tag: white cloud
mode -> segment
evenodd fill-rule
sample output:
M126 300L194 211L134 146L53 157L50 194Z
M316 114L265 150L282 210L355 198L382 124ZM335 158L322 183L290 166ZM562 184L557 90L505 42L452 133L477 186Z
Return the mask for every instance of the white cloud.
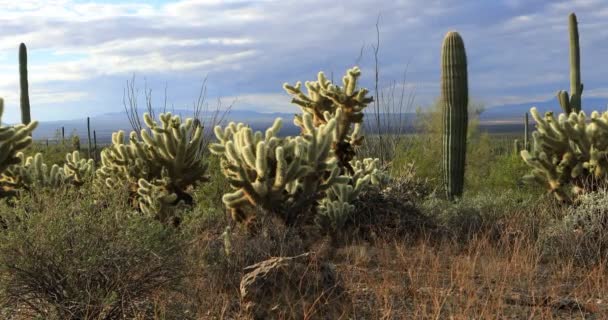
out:
M110 78L121 84L135 71L161 81L172 78L171 87L186 87L206 73L210 73L210 95L240 96L239 105L263 108L267 111L282 111L290 101L279 86L284 82L314 79L318 70L334 70L338 76L356 60L361 46L375 43L377 14L380 14L380 61L383 84L399 80L408 61L408 81L416 86L417 105L429 103L439 95L439 52L443 36L447 30L457 30L463 35L469 59L470 95L493 104L550 96L558 89L568 87L567 15L574 10L579 17L582 49L583 83L601 84L607 71L601 63L608 52L605 39L608 35L608 3L602 0L560 1L513 0L493 1L431 0L422 2L413 0L383 1L351 0L347 5L341 1L307 0L289 2L270 0L182 0L160 5L151 5L143 1L118 3L76 2L69 0L36 1L32 0L8 1L0 0L0 56L10 57L0 60L0 90L14 90L17 86L16 52L19 42L26 42L31 53L29 73L32 91L59 83L65 84L66 99L73 101L80 96L85 104L102 96L121 96L114 85L95 86L96 81ZM361 62L364 72L361 85L371 88L373 83L371 52L368 48ZM44 61L37 52L49 52L54 55L75 55L75 60ZM61 94L53 97L41 95L41 100L59 103Z

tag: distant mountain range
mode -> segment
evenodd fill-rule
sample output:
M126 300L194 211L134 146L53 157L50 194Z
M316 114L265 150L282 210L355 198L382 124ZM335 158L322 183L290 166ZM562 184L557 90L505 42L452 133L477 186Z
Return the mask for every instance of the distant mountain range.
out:
M480 116L481 123L480 128L492 132L514 132L520 130L523 126L523 116L532 106L536 106L541 113L552 111L556 113L562 112L556 99L541 102L504 105L487 109ZM287 136L299 132L293 123L293 117L295 113L265 113L248 110L231 110L224 121L244 122L249 124L253 130L265 130L278 117L284 118L284 123L280 133ZM91 128L95 130L100 144L111 142L111 134L118 130L133 131L125 112L113 112L91 117ZM73 131L83 139L86 138L86 119L72 119L74 120L50 121L41 121L38 127L34 132L34 140L53 139L60 136L62 125L65 129L66 139ZM416 117L415 113L404 113L402 114L382 114L380 120L381 126L390 125L395 128L399 122L403 123L408 132L413 131L413 124ZM607 110L608 98L583 98L584 110L589 113L593 110ZM172 112L183 117L192 117L192 111L180 109ZM201 113L204 122L208 122L213 113ZM369 121L367 124L373 132L377 131L373 126L374 121Z
M529 111L531 107L535 107L543 114L546 112L550 111L556 114L561 113L562 111L556 98L541 102L514 104L505 105L489 108L481 114L480 119L483 122L495 122L499 121L510 122L515 122L522 121L525 113ZM593 110L606 111L608 104L608 98L583 98L582 101L583 109L588 115Z

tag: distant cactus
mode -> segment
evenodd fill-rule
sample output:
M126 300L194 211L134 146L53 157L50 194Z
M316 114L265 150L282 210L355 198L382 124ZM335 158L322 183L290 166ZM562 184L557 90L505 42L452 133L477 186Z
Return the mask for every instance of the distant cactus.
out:
M518 155L520 152L522 150L520 141L517 139L516 139L512 142L514 142L513 149L514 147L514 154Z
M154 121L150 115L146 113L143 120L149 129L142 129L140 133L141 141L136 132L131 132L128 143L125 143L125 135L123 131L119 131L112 134L112 144L101 152L101 166L96 172L95 185L97 190L103 191L107 188L115 188L120 184L128 184L131 193L129 197L137 203L140 210L147 214L151 214L156 210L160 210L155 213L156 218L168 221L166 207L161 207L157 200L163 198L163 206L168 199L173 199L171 204L174 208L182 202L188 205L193 204L193 198L189 193L188 189L197 183L207 181L206 173L207 167L204 157L204 145L202 127L194 125L194 120L189 118L182 122L180 117L166 113L159 116L160 124ZM151 191L160 191L167 192L168 197L159 194L150 195Z
M579 33L578 32L577 19L575 14L571 13L569 16L570 62L570 98L568 95L568 91L560 90L557 95L561 107L566 114L570 114L572 112L578 113L582 110L581 99L583 88L583 84L581 83L580 60Z
M27 50L25 44L21 43L19 47L19 62L20 84L20 96L21 118L23 124L29 124L31 121L30 107L29 94L28 84L27 61Z
M524 149L530 151L531 149L529 138L529 119L528 112L525 113L524 122Z
M31 191L36 188L57 188L64 184L66 178L63 169L56 164L52 165L50 169L45 163L41 153L26 158L23 153L18 153L21 162L8 168L1 176L0 181L5 187L9 186L14 190L24 190Z
M43 155L40 153L27 157L20 151L17 155L20 162L10 166L0 175L0 185L6 190L11 190L11 195L15 195L19 190L32 191L39 188L57 188L65 185L82 186L93 177L94 169L92 160L87 161L81 158L77 150L72 153L66 154L66 162L63 167L53 164L50 168L44 161Z
M80 141L80 137L74 132L71 137L71 139L72 149L75 151L80 151L81 146Z
M66 160L63 169L67 180L71 183L78 186L82 185L94 177L95 167L94 160L90 159L86 160L81 158L78 151L73 151L72 153L68 153L65 158Z
M87 131L88 143L88 147L87 152L88 158L92 158L92 147L91 132L90 121L90 117L87 117Z
M463 40L457 32L448 32L444 38L441 55L442 59L441 84L441 99L443 106L443 139L444 153L443 162L445 182L447 197L451 200L462 195L463 191L466 150L467 127L468 121L468 95L467 62L465 49Z

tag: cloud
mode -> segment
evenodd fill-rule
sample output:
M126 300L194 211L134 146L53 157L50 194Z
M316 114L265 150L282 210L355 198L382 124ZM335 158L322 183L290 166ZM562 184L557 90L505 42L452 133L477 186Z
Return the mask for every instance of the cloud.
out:
M7 92L17 89L17 46L22 41L28 45L31 89L53 90L52 96L39 95L40 101L56 108L64 96L66 106L78 101L97 112L121 110L122 84L134 73L145 76L158 85L168 82L175 104L189 103L198 80L209 74L209 97L239 97L236 108L256 108L266 111L282 111L289 102L281 87L283 82L314 80L318 71L332 72L338 80L345 70L353 66L363 46L361 86L374 87L372 46L376 43L376 21L379 15L381 89L401 79L407 65L407 90L415 88L416 105L431 104L439 94L439 65L441 42L446 31L457 30L464 37L469 63L470 95L492 105L553 95L556 90L568 87L568 55L567 14L575 10L579 18L583 80L587 93L600 91L606 70L600 63L608 53L608 3L600 0L563 1L519 0L488 1L444 0L413 1L365 0L339 1L305 0L289 2L272 0L183 0L155 3L144 1L104 2L64 0L32 1L0 1L0 90ZM55 116L60 119L67 114L59 109ZM71 107L70 115L84 113Z

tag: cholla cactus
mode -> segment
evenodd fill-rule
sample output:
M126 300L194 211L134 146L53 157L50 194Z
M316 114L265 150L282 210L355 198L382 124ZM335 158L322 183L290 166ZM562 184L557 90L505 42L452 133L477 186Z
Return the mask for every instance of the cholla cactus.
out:
M9 166L20 163L21 159L16 154L28 147L32 141L31 134L38 124L37 121L33 121L26 125L21 124L12 126L3 126L0 122L0 173L6 170ZM4 102L2 98L0 98L0 120L2 116L4 108Z
M92 159L88 161L80 158L78 151L75 151L66 155L66 162L63 167L53 163L49 170L48 165L44 163L43 155L40 153L27 157L20 151L17 155L21 162L8 167L0 176L0 184L8 195L15 196L19 190L31 191L38 188L57 188L66 185L82 186L85 182L93 176L94 170Z
M329 112L332 117L340 110L342 115L336 118L335 134L333 147L339 162L340 166L352 174L352 168L349 163L354 157L355 153L352 147L359 146L364 139L360 134L363 118L363 111L366 106L373 101L373 97L367 97L368 90L364 88L356 89L358 79L362 73L357 66L348 70L343 79L343 87L336 86L327 79L323 72L318 72L318 81L307 81L305 85L308 91L308 96L301 91L301 82L297 82L295 86L284 84L283 88L294 97L291 102L298 105L304 114L312 114L314 126L318 126L328 121L325 112ZM303 123L302 115L295 115L294 123L301 128L304 135L308 133Z
M323 230L330 232L334 232L341 229L356 208L351 203L357 199L361 191L365 189L369 184L378 185L386 185L390 180L388 173L380 168L380 159L367 158L362 161L351 161L351 166L354 171L353 175L348 177L347 183L336 183L326 192L326 196L321 201L318 207L318 214L316 218L317 225Z
M572 202L576 196L584 191L595 190L598 180L606 181L608 170L608 112L601 113L594 111L591 115L590 123L583 111L573 112L568 115L561 113L557 120L550 112L541 117L535 107L530 111L536 122L537 130L533 134L536 150L532 153L522 149L521 155L525 162L533 168L532 173L523 178L535 181L548 185L549 189L560 201Z
M125 142L124 131L119 131L112 134L112 145L101 152L101 166L96 172L95 186L99 189L113 188L118 184L125 183L129 185L132 200L137 200L139 208L149 214L154 210L158 210L157 216L160 220L167 212L164 207L158 205L157 200L162 198L165 206L168 199L172 199L171 205L175 206L181 202L192 204L193 200L187 189L194 185L207 180L205 174L207 167L203 157L204 152L203 127L195 125L194 119L189 118L182 122L179 116L173 116L169 113L160 114L160 124L154 121L150 115L145 113L144 120L149 129L142 129L140 133L142 141L138 139L137 133L131 132L128 145ZM162 188L161 194L150 194L150 192L159 192Z
M276 215L289 226L316 223L324 230L335 230L345 223L353 209L351 203L369 182L379 183L388 177L378 169L378 159L366 159L362 161L353 161L354 151L353 146L361 143L360 129L363 116L362 110L373 100L366 97L367 89L355 90L356 81L360 74L359 68L352 68L343 79L344 88L333 85L319 72L318 82L307 82L308 97L301 92L299 81L295 86L283 85L287 92L295 96L292 102L300 106L304 114L295 116L294 123L301 128L301 136L280 138L276 137L283 121L279 119L264 133L254 132L243 123L230 123L226 128L216 127L215 133L219 142L210 145L211 152L222 157L223 171L234 191L223 195L223 202L232 212L233 218L238 222L254 222L256 207Z
M55 188L63 185L66 179L63 169L59 166L55 164L51 166L50 170L44 162L42 154L38 153L34 156L26 157L21 152L16 155L20 159L20 163L11 166L4 172L2 174L1 180L3 184L15 190L20 189L27 190L31 190L34 188Z
M66 154L66 161L64 165L63 169L66 179L70 181L73 184L78 186L82 185L87 181L93 178L95 170L94 160L90 159L86 160L81 158L78 151L74 151L74 152Z
M181 220L175 214L175 204L178 196L174 193L172 193L167 189L168 181L165 179L159 179L155 180L151 183L142 178L138 182L139 187L137 191L140 198L139 203L140 208L143 213L151 217L155 217L163 223L171 223L175 226L178 226ZM178 205L183 205L183 202L179 202Z
M316 128L310 114L304 114L303 124L311 134L304 136L281 138L276 137L282 123L281 119L277 119L264 135L259 131L255 133L243 123L230 123L223 131L218 125L214 130L219 142L210 145L211 152L222 157L222 169L235 191L223 195L223 201L232 212L233 218L239 222L250 221L254 215L253 207L257 206L279 215L288 225L296 223L300 213L308 211L314 202L308 199L316 200L319 196L318 191L327 189L338 178L339 170L332 155L331 143L336 121L332 119ZM323 172L331 172L327 177L323 176Z

